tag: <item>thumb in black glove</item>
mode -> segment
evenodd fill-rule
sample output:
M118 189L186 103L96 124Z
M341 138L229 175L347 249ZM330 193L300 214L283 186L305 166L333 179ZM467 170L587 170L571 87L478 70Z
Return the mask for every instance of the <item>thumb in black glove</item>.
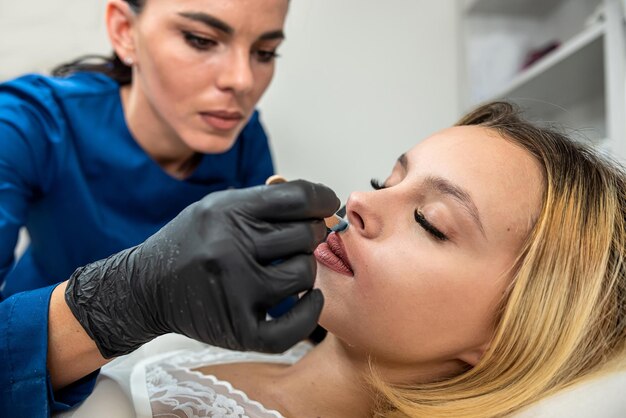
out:
M312 290L317 266L311 252L326 237L326 228L322 219L332 214L339 207L339 201L333 192L325 186L300 180L282 184L213 193L182 211L177 217L142 244L76 270L68 282L65 299L73 313L97 345L102 355L108 358L128 353L162 333L176 332L210 344L232 349L282 352L310 334L315 327L323 304L323 296L319 290ZM287 314L270 321L266 320L266 310L286 297L308 291Z

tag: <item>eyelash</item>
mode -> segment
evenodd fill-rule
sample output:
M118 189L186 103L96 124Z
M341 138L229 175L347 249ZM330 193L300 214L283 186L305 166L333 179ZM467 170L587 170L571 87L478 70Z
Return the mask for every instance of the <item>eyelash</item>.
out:
M378 190L385 189L387 186L383 183L381 183L378 179L373 178L370 180L370 184L371 186L374 190Z
M440 241L447 241L449 238L443 233L429 222L424 216L421 212L416 209L414 212L414 218L417 223L426 231L430 234L436 239ZM373 178L369 181L371 185L374 190L381 190L389 187L382 183L377 179Z
M419 223L421 227L431 234L435 238L440 241L447 241L448 237L435 227L425 218L423 214L416 209L414 212L414 217L417 223Z
M277 54L275 50L259 50L261 49L254 51L254 53L256 56L258 61L262 63L269 63L273 61L280 56Z
M207 50L218 44L214 40L207 38L198 36L190 32L186 31L182 31L185 41L192 47L198 50Z
M186 42L193 48L197 50L204 51L208 50L217 45L217 42L209 38L198 36L192 33L187 31L182 31L183 35ZM279 54L274 50L262 50L260 49L253 52L257 60L262 63L269 63L279 57Z

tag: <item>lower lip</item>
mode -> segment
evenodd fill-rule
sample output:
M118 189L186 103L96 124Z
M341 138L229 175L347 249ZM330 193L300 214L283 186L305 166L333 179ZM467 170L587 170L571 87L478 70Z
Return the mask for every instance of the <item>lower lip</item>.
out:
M319 245L316 249L314 253L316 260L321 264L336 272L347 276L352 277L354 274L350 268L338 257L331 250L328 244L324 242Z
M240 118L224 118L208 114L201 114L203 120L209 125L215 129L221 131L231 131L240 124L241 120Z

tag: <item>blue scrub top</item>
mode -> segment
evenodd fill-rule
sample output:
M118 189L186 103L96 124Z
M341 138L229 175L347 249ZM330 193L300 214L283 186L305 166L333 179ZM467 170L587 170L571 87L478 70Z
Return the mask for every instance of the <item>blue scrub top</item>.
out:
M119 85L113 80L98 73L79 73L66 78L55 78L38 75L28 75L0 85L0 357L4 365L0 369L0 416L42 417L80 402L92 391L96 373L59 392L52 393L46 366L48 311L49 299L55 284L67 279L76 268L142 242L178 214L183 208L214 191L262 184L274 171L267 136L255 112L231 149L225 153L203 155L198 167L188 179L180 180L171 177L143 151L133 138L126 125L120 98ZM19 230L24 225L28 230L32 243L16 263L13 256Z

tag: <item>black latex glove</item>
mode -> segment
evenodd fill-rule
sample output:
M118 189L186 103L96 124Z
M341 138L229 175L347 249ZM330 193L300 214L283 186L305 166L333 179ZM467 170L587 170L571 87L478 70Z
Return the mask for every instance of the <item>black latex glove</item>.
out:
M65 296L70 309L97 345L102 355L109 358L128 353L162 333L176 332L210 344L232 349L281 352L308 336L315 327L324 301L320 290L312 290L317 266L311 252L325 238L326 230L323 218L332 214L339 206L339 200L331 190L325 186L300 180L281 184L213 193L182 211L177 217L142 244L76 270L69 280ZM266 321L266 310L286 297L309 290L288 313L272 321Z

